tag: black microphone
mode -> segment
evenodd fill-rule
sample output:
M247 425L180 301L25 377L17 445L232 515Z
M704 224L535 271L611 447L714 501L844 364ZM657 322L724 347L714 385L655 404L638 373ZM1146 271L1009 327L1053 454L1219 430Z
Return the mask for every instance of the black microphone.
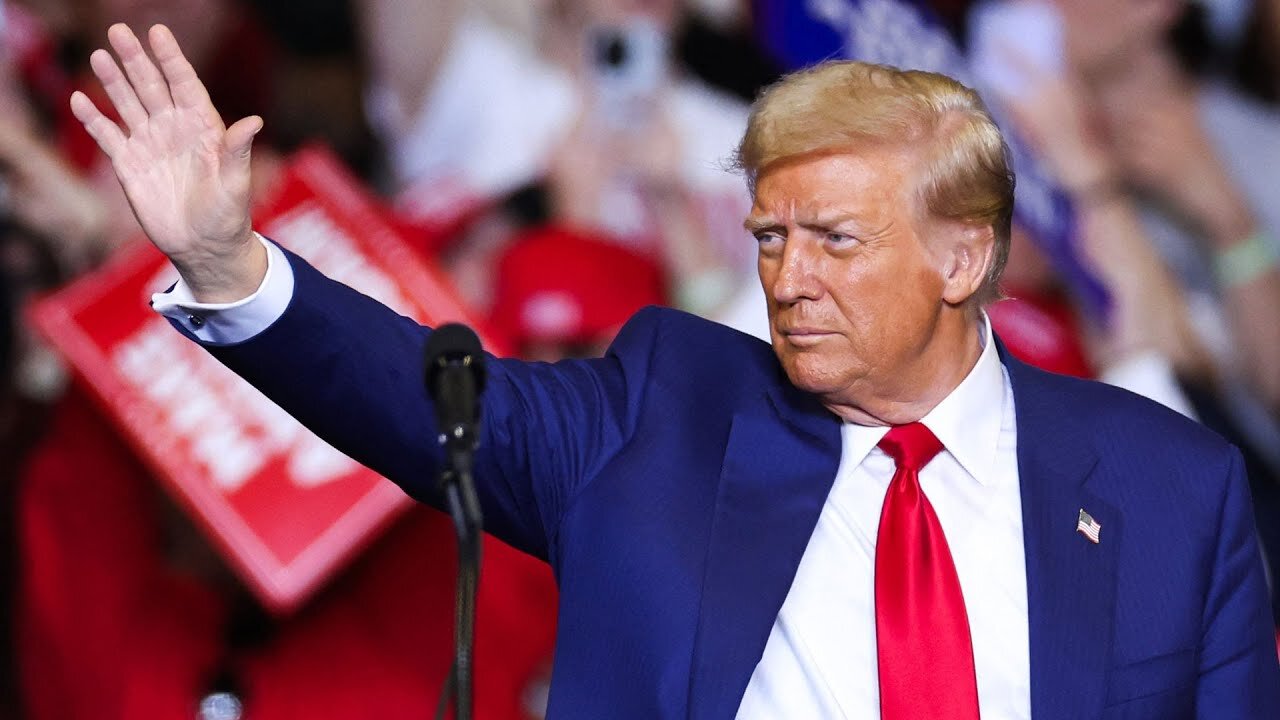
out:
M447 324L433 330L425 345L425 384L435 409L439 432L439 441L445 451L440 476L440 487L458 539L459 567L455 621L455 658L436 716L442 719L450 694L454 701L455 719L470 720L473 716L473 653L476 598L481 557L480 536L483 526L483 516L471 474L473 455L478 440L477 427L480 417L479 397L485 385L485 359L480 341L472 329L462 324Z
M452 323L441 326L432 332L425 345L425 383L435 409L441 442L451 451L474 449L476 441L476 427L480 417L479 397L485 385L484 355L479 339L473 330L465 325Z

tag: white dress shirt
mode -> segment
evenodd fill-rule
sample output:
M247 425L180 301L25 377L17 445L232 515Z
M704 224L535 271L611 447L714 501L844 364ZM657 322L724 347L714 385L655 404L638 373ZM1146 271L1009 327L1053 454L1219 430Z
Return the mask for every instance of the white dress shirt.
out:
M946 534L966 604L973 645L980 712L984 720L1030 718L1028 614L1013 397L1010 383L996 351L989 322L984 317L981 356L958 387L921 420L946 448L920 472L920 482ZM876 446L888 429L845 424L842 428L842 455L836 479L740 706L738 718L879 718L874 598L874 557L881 506L895 469L893 460ZM183 282L153 297L153 309L181 323L203 342L223 344L243 341L264 330L284 313L292 296L294 279L287 259L276 245L260 239L268 249L268 271L256 293L233 304L197 304Z
M1030 718L1029 636L1021 500L1017 467L1015 414L1011 386L995 349L988 321L983 323L983 351L973 369L958 387L921 420L946 448L920 472L921 486L936 512L953 557L965 601L972 638L980 712L984 720ZM874 591L874 557L882 503L895 469L894 461L876 446L888 429L846 424L842 428L842 455L836 478L738 711L739 719L808 718L872 719L880 717Z

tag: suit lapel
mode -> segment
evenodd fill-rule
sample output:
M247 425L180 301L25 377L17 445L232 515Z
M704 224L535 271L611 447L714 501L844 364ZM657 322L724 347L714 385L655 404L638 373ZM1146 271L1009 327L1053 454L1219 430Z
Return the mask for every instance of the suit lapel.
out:
M734 416L722 468L708 550L690 684L690 718L733 718L790 586L836 475L841 450L839 421L814 399L784 384L774 389Z
M1017 420L1017 452L1022 501L1026 568L1027 572L1032 716L1040 720L1094 717L1101 715L1111 654L1117 558L1123 538L1123 522L1116 508L1098 493L1093 473L1098 459L1088 434L1087 418L1075 417L1063 405L1063 389L1051 386L1049 377L1011 358L1001 346L1001 355L1012 380ZM1081 508L1101 522L1100 543L1094 544L1076 530Z

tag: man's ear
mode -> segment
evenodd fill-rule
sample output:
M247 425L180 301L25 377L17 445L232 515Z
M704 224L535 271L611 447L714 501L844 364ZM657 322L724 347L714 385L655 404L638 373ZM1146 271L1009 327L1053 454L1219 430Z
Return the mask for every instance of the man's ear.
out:
M947 222L944 227L944 244L942 249L941 264L943 287L942 299L952 306L962 305L982 287L994 255L995 238L993 227L957 222Z

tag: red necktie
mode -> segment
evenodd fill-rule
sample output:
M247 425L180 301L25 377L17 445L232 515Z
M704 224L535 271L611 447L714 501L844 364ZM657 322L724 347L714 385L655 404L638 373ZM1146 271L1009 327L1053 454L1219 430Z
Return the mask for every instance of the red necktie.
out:
M892 428L878 446L896 461L896 470L883 504L875 557L875 599L881 714L882 720L978 720L979 713L971 637L960 584L942 527L921 488L918 473L942 448L942 444L923 424L913 423Z

